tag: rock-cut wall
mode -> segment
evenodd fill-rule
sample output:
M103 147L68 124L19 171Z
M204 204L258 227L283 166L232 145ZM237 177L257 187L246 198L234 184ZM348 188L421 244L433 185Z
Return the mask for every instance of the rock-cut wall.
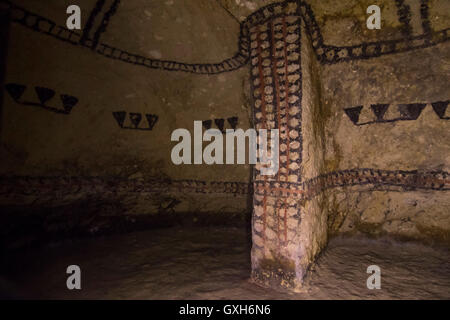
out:
M1 128L2 158L0 193L2 205L30 204L45 206L65 206L75 201L100 200L110 204L106 208L121 206L117 215L158 214L173 217L172 213L209 212L226 217L252 209L252 278L263 285L280 286L294 290L301 286L305 275L330 236L343 233L349 234L389 235L449 244L450 220L450 161L449 98L450 62L448 14L450 10L448 0L388 0L376 1L381 9L381 29L370 30L366 27L367 9L373 1L272 1L190 0L151 2L140 0L129 2L115 0L79 2L89 13L81 31L71 31L64 27L64 1L44 5L38 2L0 0L2 10L10 14L11 24ZM252 173L250 165L174 165L170 159L170 133L177 128L186 128L193 134L193 120L201 120L204 128L278 129L280 133L279 147L279 171L273 176L262 176L258 164ZM95 212L86 219L93 222L99 213Z
M448 83L450 75L448 67L448 29L434 28L430 21L431 3L421 0L418 12L409 11L415 7L396 1L400 22L399 31L387 22L384 26L395 38L372 37L361 43L343 38L341 33L323 31L311 5L300 1L286 1L261 8L242 22L249 40L252 88L256 128L278 128L280 132L279 156L280 168L278 175L261 177L257 169L254 181L254 199L252 263L254 280L265 285L278 285L295 290L299 288L309 267L326 243L328 236L339 233L379 235L386 234L449 244L450 219L449 140L449 89L442 83ZM347 2L335 9L333 21L353 11L357 18L350 23L357 28L360 3ZM417 25L417 14L422 24Z

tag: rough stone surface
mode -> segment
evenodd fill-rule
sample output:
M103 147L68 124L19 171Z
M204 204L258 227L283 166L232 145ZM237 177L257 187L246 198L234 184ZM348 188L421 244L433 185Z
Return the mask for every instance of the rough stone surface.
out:
M1 119L1 202L4 207L19 203L55 207L94 198L121 204L120 216L199 212L239 213L241 217L253 206L252 224L253 234L252 262L253 278L261 284L299 290L308 270L330 235L347 234L391 235L407 239L449 243L450 233L449 173L450 169L449 93L450 67L448 18L450 11L446 0L378 1L382 16L382 30L367 30L366 9L373 1L302 1L190 0L149 2L144 0L123 1L111 11L104 32L94 32L102 16L93 16L91 27L85 18L82 32L72 32L48 24L65 25L67 1L34 2L18 0L0 2L12 17L5 84L15 84L5 95ZM193 133L193 120L207 121L215 128L223 122L228 129L234 116L238 118L237 128L280 128L280 171L272 177L260 176L260 165L252 173L250 165L173 165L170 159L172 130L185 127ZM80 4L84 12L95 12L95 1L82 0ZM79 224L88 225L92 214Z

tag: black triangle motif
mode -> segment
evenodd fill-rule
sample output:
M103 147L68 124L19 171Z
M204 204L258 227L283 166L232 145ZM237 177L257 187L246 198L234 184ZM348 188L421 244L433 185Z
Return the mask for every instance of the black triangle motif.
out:
M137 128L139 125L142 119L142 114L138 113L131 113L129 114L130 118L130 119L135 128Z
M149 126L149 128L151 131L158 120L160 118L156 115L150 114L146 114L146 116Z
M117 122L120 127L123 128L124 120L125 122L126 112L122 111L117 111L119 112L113 112L113 115Z
M355 107L344 109L345 112L350 119L355 125L358 123L360 114L363 107L364 106L359 106Z
M35 87L36 92L41 103L43 105L55 95L55 91L51 89L40 87Z
M202 123L203 127L207 130L211 129L212 125L212 120L206 120L202 121Z
M377 121L382 121L387 110L389 106L389 104L373 104L372 103L371 108L377 119Z
M225 122L224 119L215 119L214 121L219 130L222 132L224 131L224 126Z
M61 94L61 98L63 105L64 109L67 113L71 113L70 112L74 106L78 103L78 99L75 97L63 94L62 96Z
M231 117L227 119L227 120L232 128L232 129L236 129L238 122L238 117Z
M402 118L406 120L416 120L420 115L424 108L425 108L426 104L405 104L403 105L399 105L398 108L400 112Z
M440 102L436 102L432 103L433 111L434 109L435 113L440 117L438 118L444 119L445 117L445 113L449 103L449 101L438 101Z
M10 84L6 84L5 87L7 91L10 95L15 101L19 100L20 98L23 94L26 89L26 86L12 83L8 83Z

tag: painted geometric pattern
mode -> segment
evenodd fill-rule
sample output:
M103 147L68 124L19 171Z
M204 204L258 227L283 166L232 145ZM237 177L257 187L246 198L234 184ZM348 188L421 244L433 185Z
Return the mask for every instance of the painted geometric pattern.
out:
M369 108L362 105L343 109L345 113L354 124L359 126L383 123L387 123L401 121L406 121L417 120L420 116L422 112L429 104L432 108L440 120L450 120L450 110L448 107L450 100L445 101L438 101L430 103L415 103L394 105L388 104L370 104L370 112L366 113L366 119L361 119L362 113Z
M279 169L275 175L269 176L261 175L260 168L256 165L254 184L267 183L274 187L277 182L299 183L302 158L301 103L302 96L301 91L302 80L300 51L301 45L301 18L297 12L297 4L285 2L280 8L280 14L249 27L252 92L254 100L254 121L256 129L279 129L279 153L278 157ZM253 231L254 246L256 250L266 248L266 241L279 246L286 246L292 233L289 229L296 230L300 219L296 201L292 201L288 198L281 198L264 194L260 195L255 194L254 198ZM294 225L288 225L288 221L295 221Z
M217 74L236 70L247 64L249 60L248 41L249 28L284 15L299 15L303 20L306 32L311 39L312 45L318 60L322 64L333 64L348 61L366 59L433 46L450 40L450 28L435 31L431 29L428 13L429 9L427 0L422 0L421 15L424 33L419 35L410 34L404 20L401 15L399 23L405 26L406 37L399 39L390 39L372 42L366 42L349 46L326 45L312 9L308 3L300 0L288 0L271 4L258 10L246 18L240 25L240 31L237 44L238 50L233 56L217 63L186 63L174 61L152 59L114 47L101 41L101 35L105 32L109 22L118 9L118 0L97 0L97 4L88 19L88 23L82 33L70 30L64 26L60 26L46 17L41 16L15 4L8 0L0 0L1 4L11 11L11 20L33 31L42 33L72 45L90 48L94 52L108 58L147 68L186 72L200 74ZM406 16L410 15L409 11L405 12Z

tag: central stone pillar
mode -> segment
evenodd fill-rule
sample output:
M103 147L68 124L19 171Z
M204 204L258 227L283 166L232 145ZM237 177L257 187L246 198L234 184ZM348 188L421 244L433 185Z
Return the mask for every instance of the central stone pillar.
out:
M279 172L272 176L262 176L256 165L254 177L254 195L252 225L252 280L265 286L279 286L293 290L299 289L308 267L326 240L326 231L316 227L322 214L317 206L308 204L307 185L302 178L309 169L304 166L303 146L305 142L301 118L310 111L314 105L311 93L307 95L307 111L302 108L303 90L302 55L305 55L301 47L309 41L302 33L301 5L294 1L288 1L263 8L248 18L245 25L247 28L250 54L252 93L254 101L254 123L256 129L279 129ZM317 233L322 233L319 237L312 233L320 229ZM307 81L312 82L312 77L308 74ZM306 87L311 91L311 84ZM311 217L306 216L312 211Z

